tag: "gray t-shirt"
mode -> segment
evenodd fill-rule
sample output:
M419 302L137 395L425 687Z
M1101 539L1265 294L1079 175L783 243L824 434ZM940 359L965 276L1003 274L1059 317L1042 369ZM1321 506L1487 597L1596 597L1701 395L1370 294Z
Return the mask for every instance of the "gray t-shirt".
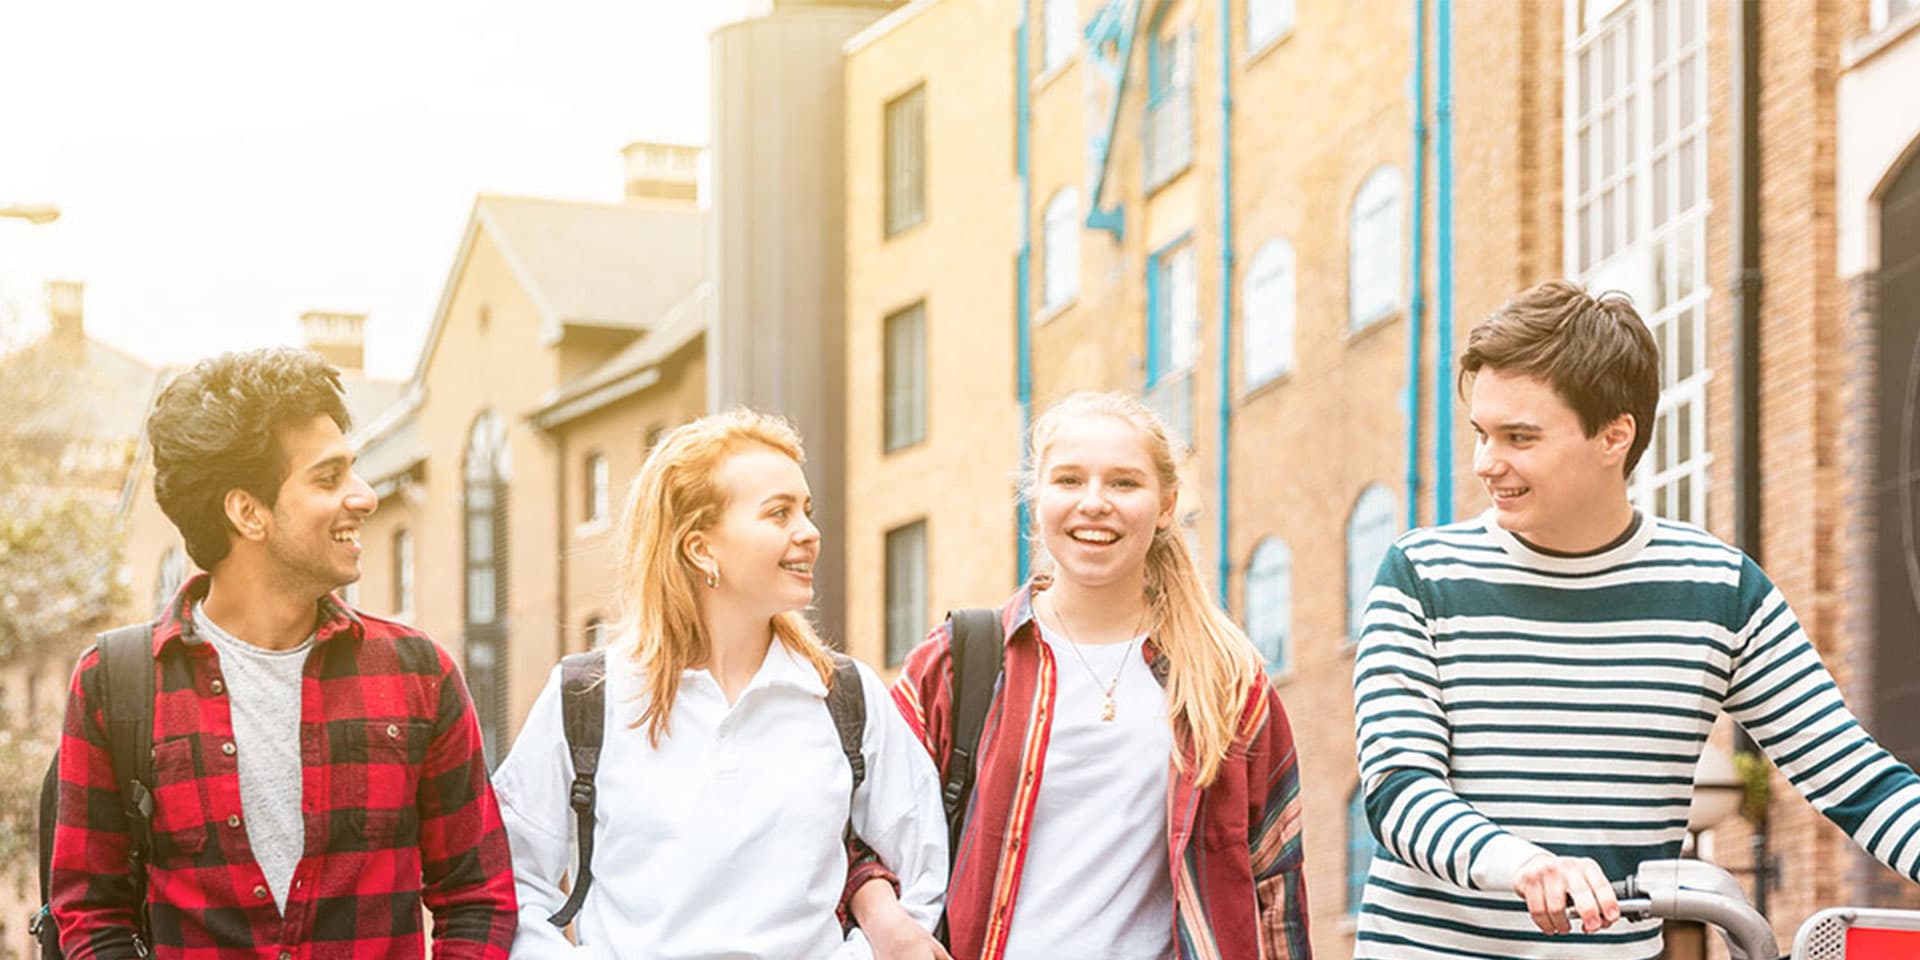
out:
M314 638L288 651L273 651L256 647L225 632L207 616L201 603L192 609L196 630L217 652L231 708L243 818L251 849L278 907L284 912L292 877L304 853L305 837L301 806L303 769L300 738L303 668Z

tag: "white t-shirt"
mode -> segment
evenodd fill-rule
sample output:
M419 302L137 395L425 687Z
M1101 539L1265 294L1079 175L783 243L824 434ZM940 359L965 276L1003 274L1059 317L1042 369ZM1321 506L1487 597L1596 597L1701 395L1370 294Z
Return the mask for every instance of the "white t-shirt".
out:
M1041 638L1052 650L1057 676L1056 700L1035 812L1006 952L1007 960L1159 960L1173 956L1173 898L1167 848L1167 794L1172 745L1165 692L1143 658L1140 643L1077 646L1042 625ZM1114 720L1102 721L1106 687L1118 671Z

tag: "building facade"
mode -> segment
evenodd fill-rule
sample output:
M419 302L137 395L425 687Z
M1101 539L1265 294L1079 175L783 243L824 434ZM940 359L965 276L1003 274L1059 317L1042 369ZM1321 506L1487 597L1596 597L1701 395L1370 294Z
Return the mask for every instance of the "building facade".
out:
M1226 607L1249 629L1297 722L1306 791L1307 853L1316 947L1344 954L1371 844L1356 788L1350 683L1356 614L1385 545L1407 526L1463 518L1485 508L1450 360L1473 324L1518 289L1559 275L1631 294L1662 346L1664 399L1632 491L1643 508L1704 526L1762 558L1869 725L1910 761L1916 685L1889 663L1913 663L1907 540L1893 543L1877 477L1901 476L1889 413L1908 394L1872 360L1912 351L1900 331L1907 262L1903 167L1913 148L1910 2L1713 4L1698 0L1584 0L1451 4L1347 4L1310 0L1036 0L1008 5L921 0L884 19L848 46L849 266L849 453L856 492L848 521L855 650L890 665L945 608L996 602L1022 571L1006 481L1020 466L1017 438L1000 433L1075 388L1140 392L1188 443L1180 514ZM1772 879L1767 907L1785 935L1819 906L1910 899L1912 892L1860 856L1776 775L1766 833L1785 870ZM1751 877L1750 828L1731 820L1702 836L1700 851Z

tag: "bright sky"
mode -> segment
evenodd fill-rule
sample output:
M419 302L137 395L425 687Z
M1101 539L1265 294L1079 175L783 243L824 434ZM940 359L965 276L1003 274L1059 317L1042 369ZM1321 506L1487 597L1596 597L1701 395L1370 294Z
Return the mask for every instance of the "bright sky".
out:
M156 363L178 363L227 349L299 342L298 315L309 310L366 312L369 372L398 379L410 373L477 192L614 201L622 190L621 146L640 138L704 144L708 126L708 31L743 11L743 0L407 0L401 3L343 0L317 6L214 0L62 0L0 5L0 205L51 203L62 208L60 221L42 226L0 218L0 323L44 324L44 280L84 281L88 333Z

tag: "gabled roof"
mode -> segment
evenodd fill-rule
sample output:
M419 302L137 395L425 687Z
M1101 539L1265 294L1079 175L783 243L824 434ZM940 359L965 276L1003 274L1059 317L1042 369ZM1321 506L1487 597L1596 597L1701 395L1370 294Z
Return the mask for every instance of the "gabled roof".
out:
M15 431L23 435L42 435L94 441L133 441L141 435L160 374L159 369L91 337L83 338L69 354L50 336L5 359L5 364L49 377L48 385L59 390L62 396L48 398L51 402L30 411L16 411Z
M481 228L487 231L540 315L542 342L551 345L559 340L568 326L644 331L707 275L708 212L689 205L657 203L608 204L485 195L477 197L412 379L421 381Z
M553 429L654 385L660 377L658 366L707 330L711 318L712 296L711 283L701 283L692 293L666 313L650 331L594 369L544 396L540 406L527 416L540 429Z

